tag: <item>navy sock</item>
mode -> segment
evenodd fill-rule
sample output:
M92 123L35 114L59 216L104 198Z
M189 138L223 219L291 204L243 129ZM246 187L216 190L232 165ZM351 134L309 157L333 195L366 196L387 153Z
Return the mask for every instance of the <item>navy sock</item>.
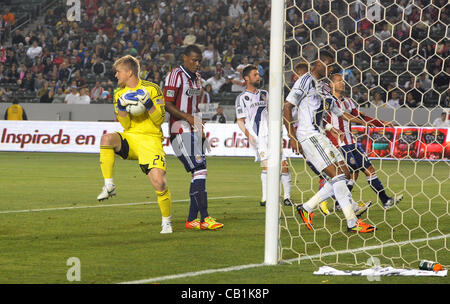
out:
M376 175L372 175L372 176L367 178L367 180L371 188L375 191L382 202L384 204L386 203L389 198L386 194L384 187L382 183L378 178Z
M190 204L190 210L189 214L188 221L194 220L197 216L199 211L201 216L200 220L203 221L205 217L209 216L207 209L207 202L206 183L206 179L202 178L198 179L199 178L191 180L190 192L190 196L191 200Z
M188 219L186 220L191 221L192 221L196 219L199 211L198 204L192 194L193 183L191 181L190 190L190 202Z
M205 214L201 215L202 219L203 222L204 218L208 217L209 216L208 209L208 207L207 192L205 189L202 193L203 202L202 200L202 202L204 206L204 213Z

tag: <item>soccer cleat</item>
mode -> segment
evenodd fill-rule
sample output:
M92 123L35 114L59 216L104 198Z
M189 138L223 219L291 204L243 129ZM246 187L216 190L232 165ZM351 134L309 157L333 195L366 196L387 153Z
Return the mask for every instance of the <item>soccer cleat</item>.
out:
M324 216L326 216L330 214L330 211L328 209L328 202L326 201L324 201L319 204L319 209Z
M198 218L192 221L186 221L185 226L185 228L190 229L195 229L200 230L200 221Z
M205 230L216 230L222 228L224 225L222 223L216 222L216 220L210 216L209 216L204 219L204 222L201 222L200 225L200 229Z
M163 234L169 234L173 232L171 222L164 222L166 223L162 223L162 226L161 224L162 229L160 233Z
M291 199L289 198L285 198L283 202L285 206L290 206L294 205Z
M362 233L366 233L373 232L376 230L376 227L369 224L365 223L360 219L359 218L355 226L351 228L348 228L348 232Z
M297 208L297 210L301 218L306 225L309 230L312 230L312 217L316 214L307 212L302 206L303 205L298 205Z
M402 200L403 196L403 194L400 194L400 195L392 197L389 198L385 204L383 204L384 209L388 210L389 209L393 207L395 205Z
M358 218L362 217L360 216L365 213L372 204L372 201L368 201L367 203L359 202L358 204L358 208L355 212L355 214Z
M97 200L102 201L116 195L115 188L116 190L116 188L114 184L110 185L107 185L103 186L102 191L97 197Z
M264 207L266 205L266 201L260 201L259 205L260 204L261 207L262 205Z

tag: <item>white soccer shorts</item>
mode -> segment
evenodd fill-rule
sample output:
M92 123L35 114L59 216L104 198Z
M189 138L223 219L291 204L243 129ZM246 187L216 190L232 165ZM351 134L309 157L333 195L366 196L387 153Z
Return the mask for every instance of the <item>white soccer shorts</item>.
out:
M320 133L321 134L316 134L302 141L301 144L303 151L304 155L309 162L311 162L318 171L321 172L326 168L331 165L340 161L345 162L343 156L339 151L331 142L325 135Z

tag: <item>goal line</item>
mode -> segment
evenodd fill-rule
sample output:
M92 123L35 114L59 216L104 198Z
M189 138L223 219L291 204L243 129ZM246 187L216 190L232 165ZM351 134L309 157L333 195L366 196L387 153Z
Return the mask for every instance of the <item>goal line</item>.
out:
M256 264L250 264L234 266L216 269L210 269L199 271L170 275L156 277L138 280L128 281L121 282L116 284L145 284L165 281L177 279L182 279L186 278L212 274L222 272L229 272L262 267L267 266L273 266L266 263L258 263ZM297 261L319 258L321 256L328 256L341 254L354 253L362 251L369 251L378 249L382 248L386 248L394 246L438 240L450 237L450 234L428 238L424 238L408 241L396 243L390 243L382 245L365 247L358 248L349 250L345 250L332 252L310 256L303 256L303 257L286 260L280 261L286 263L291 263Z

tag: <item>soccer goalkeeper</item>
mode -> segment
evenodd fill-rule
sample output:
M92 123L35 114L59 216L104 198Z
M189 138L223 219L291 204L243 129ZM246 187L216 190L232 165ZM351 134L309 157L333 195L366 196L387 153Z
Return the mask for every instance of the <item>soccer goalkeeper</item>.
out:
M132 56L128 55L117 60L113 65L116 71L115 76L118 80L118 87L114 92L114 109L118 120L123 127L125 131L105 134L101 137L100 152L100 166L105 182L102 192L98 195L97 200L102 201L116 195L116 187L113 180L113 171L116 154L127 160L138 160L142 172L147 175L155 190L162 215L162 228L161 233L172 233L171 216L171 196L166 179L166 162L162 142L164 138L162 133L161 126L165 117L165 104L163 95L159 85L139 79L140 67L138 60ZM136 116L131 115L126 111L126 107L131 104L136 104L141 101L147 110ZM139 101L123 98L122 94L131 91L141 90L149 94L136 95Z

